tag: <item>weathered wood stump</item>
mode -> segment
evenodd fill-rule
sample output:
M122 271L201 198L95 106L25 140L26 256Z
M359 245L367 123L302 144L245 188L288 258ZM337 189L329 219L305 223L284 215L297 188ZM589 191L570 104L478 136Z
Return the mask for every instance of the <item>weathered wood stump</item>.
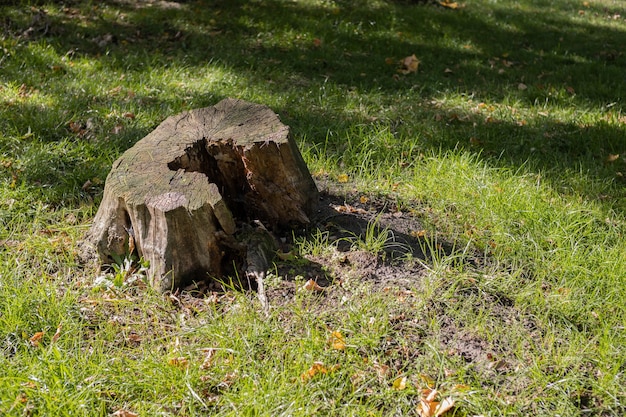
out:
M250 263L245 233L238 233L255 219L272 228L284 228L308 223L311 212L317 199L318 191L286 125L267 107L234 99L225 99L215 106L191 111L167 118L153 131L129 149L115 162L106 180L103 199L90 229L80 246L80 256L84 261L96 259L102 264L111 263L116 256L123 257L133 253L148 261L151 285L163 292L193 282L234 272L232 265Z

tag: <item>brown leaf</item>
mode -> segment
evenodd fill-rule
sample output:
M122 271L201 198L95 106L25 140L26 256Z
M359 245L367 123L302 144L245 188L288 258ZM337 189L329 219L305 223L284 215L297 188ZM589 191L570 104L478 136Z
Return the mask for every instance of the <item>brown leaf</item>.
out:
M44 335L46 333L42 331L38 332L36 332L29 340L32 346L39 346L40 341Z
M133 119L135 119L135 114L131 112L127 112L123 114L123 117Z
M137 417L140 416L136 413L124 409L120 409L112 414L112 416L117 417Z
M613 162L619 159L620 155L618 154L609 154L606 158L606 162Z
M208 349L203 349L203 352L205 355L204 361L200 367L200 369L204 369L202 370L208 369L212 366L214 355L215 357L216 349L214 348L206 348Z
M84 134L85 128L84 124L80 122L69 121L68 127L72 133L78 134L80 137L80 135Z
M54 335L53 336L51 340L51 343L55 343L59 338L61 334L62 324L59 324Z
M121 133L123 129L123 125L121 124L116 124L112 130L111 132L116 135Z
M303 285L303 289L309 291L318 292L322 292L326 290L322 287L317 284L317 282L312 279L310 279Z
M313 364L307 371L303 373L300 377L303 382L306 382L313 378L316 375L320 373L324 374L328 373L328 369L325 366L323 362L316 361Z
M406 75L412 73L417 72L420 62L414 54L406 57L401 61L401 65L397 72Z

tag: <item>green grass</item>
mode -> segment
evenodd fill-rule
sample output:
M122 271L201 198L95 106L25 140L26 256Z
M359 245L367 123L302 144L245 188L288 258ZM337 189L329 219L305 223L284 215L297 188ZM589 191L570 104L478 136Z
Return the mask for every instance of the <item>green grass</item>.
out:
M449 415L617 416L626 414L626 159L625 70L626 8L622 2L608 0L572 1L467 1L458 10L406 1L356 0L125 2L75 0L63 3L35 1L0 7L0 367L0 415L110 415L122 409L143 415L344 415L365 416L415 415L423 387L432 386L457 400ZM418 219L425 228L423 269L403 289L359 280L357 271L320 295L302 291L298 280L266 319L253 295L233 291L201 299L156 294L142 284L105 286L94 283L101 273L77 264L76 246L96 212L110 165L124 151L173 113L214 104L228 96L267 104L289 125L314 176L335 182L349 178L348 187L361 195L375 196ZM330 235L322 231L297 241L301 254L326 260L329 275L343 266ZM376 252L394 243L373 218L364 236L352 239L355 248ZM413 53L421 60L417 73L398 74L398 62ZM332 349L328 341L337 330L345 337L346 349ZM303 378L315 362L323 362L326 372ZM394 389L394 381L406 375L408 383L404 390Z

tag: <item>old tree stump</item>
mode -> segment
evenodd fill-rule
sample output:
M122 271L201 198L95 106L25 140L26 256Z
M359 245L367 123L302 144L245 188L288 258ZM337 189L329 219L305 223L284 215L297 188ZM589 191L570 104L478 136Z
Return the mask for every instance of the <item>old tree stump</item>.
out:
M268 107L233 99L225 99L214 106L182 113L168 118L115 161L105 183L103 199L90 229L79 247L82 260L95 260L108 265L117 257L123 258L132 254L149 261L149 277L151 285L162 292L181 287L189 283L236 272L232 265L241 265L245 268L266 268L264 254L255 252L263 245L263 237L249 238L253 222L261 223L269 228L284 228L307 223L319 192L286 126Z

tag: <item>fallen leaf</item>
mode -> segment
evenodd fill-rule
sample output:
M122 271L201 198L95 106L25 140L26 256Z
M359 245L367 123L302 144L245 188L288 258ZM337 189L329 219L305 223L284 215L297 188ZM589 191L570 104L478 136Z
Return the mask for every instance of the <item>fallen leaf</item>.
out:
M120 409L112 414L112 416L117 417L138 417L138 414L124 409Z
M313 46L317 48L318 48L322 45L322 41L318 38L315 38L313 41Z
M388 375L390 371L390 367L386 365L375 362L373 365L377 375L380 382L384 381Z
M41 331L40 332L36 332L29 340L32 346L39 346L39 343L43 336L44 336L45 332Z
M609 154L606 159L607 162L613 162L619 159L620 154Z
M214 348L206 348L208 349L203 349L203 352L205 355L204 361L200 367L200 369L204 369L202 370L209 369L212 365L213 359L217 350Z
M444 414L454 406L454 399L448 397L440 402L435 400L438 394L438 391L434 389L424 389L422 392L422 397L418 405L417 410L420 417L438 417Z
M53 336L51 340L51 343L55 343L59 338L61 334L62 324L59 324L54 335Z
M123 117L132 119L136 119L134 118L136 117L134 113L130 112L127 112L123 114Z
M310 291L319 292L323 292L325 289L317 284L317 282L312 279L310 279L303 285L303 289Z
M427 233L425 229L420 229L422 230L414 231L410 231L410 235L414 237L424 237Z
M86 128L85 129L86 126L81 122L70 121L68 125L69 130L73 133L78 135L81 137L85 134Z
M521 90L526 90L528 88L526 84L522 83L519 83L518 85L518 89Z
M359 200L361 204L364 204L368 202L369 200L370 199L366 196L361 196Z
M112 130L111 132L116 135L121 133L123 129L123 125L121 124L116 124Z
M433 378L426 374L420 374L420 379L429 387L433 387L435 384L435 382Z
M109 96L110 95L116 95L120 93L122 89L122 87L120 86L118 86L108 91Z
M351 206L347 204L340 206L333 206L333 208L339 212L346 213L354 213L365 214L368 212L367 211L361 208Z
M406 75L412 73L417 72L420 62L414 54L406 57L401 61L401 65L397 72Z
M402 376L395 379L392 384L392 388L399 391L402 390L406 389L407 385L407 378L406 376Z
M136 345L137 345L141 344L142 340L142 337L138 334L133 332L128 335L127 340L132 343Z
M453 398L449 397L443 399L436 409L435 416L435 417L440 416L447 412L448 411L453 407L455 402Z
M347 183L349 180L349 176L346 174L340 174L339 176L338 174L337 181L340 183Z
M184 357L177 357L173 358L168 359L168 365L177 367L182 368L187 368L188 366L188 360Z
M346 346L344 337L341 332L337 331L333 331L330 337L328 342L332 349L337 350L344 350Z
M311 379L316 375L320 373L324 374L328 373L328 369L325 366L323 362L316 361L313 364L307 371L302 374L301 375L301 380L305 382L309 381Z
M444 7L452 9L456 9L459 7L458 4L458 3L445 0L441 1L439 1L439 4Z

